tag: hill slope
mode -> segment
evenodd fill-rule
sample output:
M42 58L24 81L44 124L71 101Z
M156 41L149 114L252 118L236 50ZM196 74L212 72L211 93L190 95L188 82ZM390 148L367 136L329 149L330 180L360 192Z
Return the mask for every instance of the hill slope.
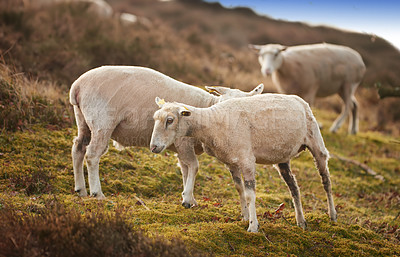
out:
M315 109L316 118L325 126L322 132L328 149L332 155L342 156L368 165L385 178L385 182L367 174L356 165L333 158L329 161L336 207L339 215L337 223L331 223L326 213L326 200L319 176L308 152L302 153L291 165L301 188L303 203L308 229L304 231L295 226L294 210L288 190L276 171L270 166L257 166L257 210L261 227L259 233L246 233L247 223L240 220L239 200L229 173L221 163L204 154L199 157L200 167L194 192L200 206L186 210L180 205L182 188L181 175L172 152L157 156L145 148L135 148L117 152L112 146L100 163L100 178L107 200L99 201L89 198L78 198L73 191L73 177L70 153L73 138L76 134L68 98L68 85L87 69L106 64L120 64L139 65L155 68L175 78L197 85L220 84L249 89L263 81L255 58L246 47L247 42L270 40L255 30L265 30L265 23L276 24L268 29L283 26L303 26L305 33L312 29L302 24L283 23L256 16L247 9L227 10L216 4L180 2L162 3L147 1L110 1L117 10L128 10L149 17L153 25L136 24L132 26L123 26L114 18L102 19L87 13L85 7L60 4L39 9L22 7L17 0L0 1L0 49L2 57L0 70L0 256L48 256L71 256L71 250L76 255L120 256L124 254L135 256L186 256L190 254L225 256L229 255L278 256L288 255L309 256L400 256L400 194L398 186L400 182L400 138L395 136L398 127L394 127L391 135L369 130L384 121L381 129L386 129L389 122L396 122L397 101L382 102L376 99L373 89L361 89L357 95L363 103L364 118L360 124L362 132L356 136L348 135L342 130L337 134L330 134L326 128L334 121L337 106L335 99L319 102L324 109ZM368 118L372 111L384 113L371 122ZM297 28L286 35L290 39ZM278 34L284 39L284 33L273 33L267 36ZM254 32L254 38L243 36ZM234 17L239 24L232 26Z
M94 199L77 197L73 191L73 179L70 149L72 140L76 133L75 129L57 130L35 126L30 131L11 133L7 132L0 135L0 231L7 227L7 233L0 235L0 256L2 243L6 243L13 238L29 246L33 240L37 240L38 251L51 242L54 253L65 244L83 244L106 246L114 248L124 241L116 240L122 234L119 223L130 231L143 231L147 237L161 236L170 240L178 237L189 249L219 256L233 255L272 256L294 255L301 256L392 256L400 255L400 222L399 161L400 145L391 138L375 133L362 133L356 136L336 135L323 131L326 144L331 153L351 158L367 164L385 178L384 182L366 174L357 166L332 158L329 163L336 207L338 212L338 223L332 223L326 213L327 209L326 199L320 179L310 154L305 152L291 164L301 189L302 200L308 227L305 231L295 225L294 209L288 189L275 170L270 166L257 165L257 212L260 225L260 233L246 233L248 223L240 220L240 209L239 198L228 170L221 163L206 155L200 156L200 171L197 177L194 194L200 206L185 210L181 205L181 175L176 163L176 157L170 152L157 156L145 148L117 151L111 146L109 151L100 161L100 176L103 189L107 199L100 202ZM9 212L16 213L16 218L39 220L17 228L33 233L23 233L6 223ZM92 219L86 224L78 221L81 233L69 235L76 229L79 214ZM88 233L82 242L78 236L87 230L96 233L112 233L107 236L92 237ZM323 123L332 122L332 115L322 111ZM47 220L45 229L37 226L42 216ZM25 248L14 249L13 244L9 244L9 252L20 251ZM73 219L69 222L63 222L64 219ZM105 252L98 255L110 256Z
M400 52L387 41L374 35L350 32L324 26L311 26L304 23L275 20L265 16L259 16L250 9L242 8L226 9L218 3L209 3L198 0L183 0L162 2L137 0L133 1L117 0L109 0L116 11L126 11L147 17L151 20L166 24L175 29L178 34L183 37L189 33L192 37L196 37L200 42L216 42L229 45L239 51L244 51L249 43L258 44L277 43L285 45L293 45L319 43L324 42L349 46L358 51L362 56L368 68L363 85L369 87L378 82L390 86L400 86L400 74L396 71L400 70Z

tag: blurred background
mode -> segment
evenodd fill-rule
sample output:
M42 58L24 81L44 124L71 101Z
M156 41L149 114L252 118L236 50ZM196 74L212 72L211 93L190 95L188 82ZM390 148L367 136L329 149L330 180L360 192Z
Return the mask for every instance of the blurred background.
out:
M35 122L46 122L55 126L70 126L74 119L68 101L68 91L72 82L89 69L108 64L146 66L160 71L174 78L196 86L219 85L248 90L263 82L267 92L276 92L269 77L262 77L257 57L248 47L248 43L257 44L277 43L289 46L325 42L349 46L361 54L367 67L365 77L357 92L356 96L360 104L361 131L376 130L396 136L400 135L400 98L394 97L400 85L400 51L394 46L395 38L390 42L374 31L358 32L350 18L347 28L344 23L332 24L327 15L325 21L316 18L318 3L298 1L308 8L292 5L293 1L279 1L270 6L267 1L221 1L222 3L197 0L176 0L172 1L144 0L69 1L57 0L3 0L0 4L0 46L2 87L0 101L2 128L14 130L22 129ZM339 113L341 109L340 97L333 96L318 100L316 106ZM351 13L357 14L357 9L347 9L341 12L328 6L323 7L333 12L336 20L348 20ZM371 13L370 24L379 23L381 28L395 28L393 23L382 24L385 20L379 18L380 10L376 6L375 13ZM245 3L256 10L245 7L237 7ZM371 2L367 1L362 5L374 7ZM385 15L389 20L393 13L389 12ZM344 1L337 1L339 7ZM293 20L303 20L308 22L299 22ZM277 12L283 9L288 12Z

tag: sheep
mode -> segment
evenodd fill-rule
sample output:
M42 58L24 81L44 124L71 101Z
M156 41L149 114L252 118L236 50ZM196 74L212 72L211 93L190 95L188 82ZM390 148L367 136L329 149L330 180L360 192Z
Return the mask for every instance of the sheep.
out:
M101 188L99 176L99 162L101 155L107 151L109 139L111 138L116 141L116 146L120 149L124 146L149 146L153 125L152 115L158 108L151 103L158 94L170 101L179 101L201 107L207 107L230 97L243 97L261 93L264 85L260 85L248 93L221 87L209 87L223 96L214 96L199 88L175 80L157 71L148 68L131 66L103 66L91 70L80 76L72 85L70 91L70 102L73 106L78 130L78 134L74 141L72 148L72 154L75 186L75 190L81 198L87 195L83 169L83 163L85 156L88 170L90 195L102 200L104 196ZM193 195L194 180L198 169L198 163L196 155L202 153L202 145L192 139L180 139L170 149L178 153L178 160L181 167L184 188L182 205L187 208L197 204Z
M117 14L116 12L115 17L116 15L119 19L120 24L124 26L131 26L135 24L139 24L144 27L149 29L152 27L152 23L150 19L147 18L142 16L138 16L130 13L123 13Z
M203 145L205 152L215 157L225 164L229 169L240 197L241 211L244 220L249 220L248 232L257 232L258 226L255 203L255 163L266 164L273 164L278 171L290 190L293 200L297 223L302 229L306 228L306 223L303 214L299 188L294 175L290 169L290 160L308 147L313 156L321 178L327 197L329 215L332 221L337 221L337 216L332 195L331 182L328 167L329 152L326 148L317 123L308 104L298 96L292 95L270 94L263 94L245 98L230 99L207 108L199 108L179 103L164 103L158 98L154 99L161 109L155 112L153 117L155 121L150 146L151 152L160 153L175 141L184 138L193 138L200 141Z
M113 9L112 8L106 1L102 0L75 0L75 2L80 3L78 2L90 4L89 5L88 11L92 12L100 17L104 18L108 18L112 17L113 13Z
M134 24L138 21L138 17L136 15L129 13L121 13L120 16L120 20L121 24L126 25L126 26Z
M304 45L288 47L277 44L257 45L249 45L249 47L258 51L262 74L265 76L272 74L272 80L279 93L291 94L295 94L301 97L312 106L316 97L326 97L337 93L343 101L342 111L340 115L331 126L330 131L334 133L339 129L349 114L349 133L354 134L358 133L358 105L354 94L363 77L366 70L365 65L359 53L348 47L337 45L324 43L320 44Z

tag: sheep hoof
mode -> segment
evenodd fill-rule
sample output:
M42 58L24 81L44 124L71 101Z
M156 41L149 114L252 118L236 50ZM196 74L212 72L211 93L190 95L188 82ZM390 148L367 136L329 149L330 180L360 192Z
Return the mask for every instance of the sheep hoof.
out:
M80 189L75 190L75 193L77 193L79 197L86 197L87 195L87 194L86 190L82 189L84 190Z
M257 223L256 225L250 224L247 230L247 232L252 232L253 233L258 232L258 228L259 226Z
M331 127L330 130L331 133L336 133L338 129L334 127Z
M191 208L191 204L189 203L183 202L182 205L184 207L187 209Z
M299 227L305 230L307 227L307 222L305 221L301 222L299 222L298 225Z
M91 196L92 197L96 198L97 200L101 200L105 199L105 197L103 193L92 193Z
M337 213L334 213L330 215L331 221L336 222L337 222Z

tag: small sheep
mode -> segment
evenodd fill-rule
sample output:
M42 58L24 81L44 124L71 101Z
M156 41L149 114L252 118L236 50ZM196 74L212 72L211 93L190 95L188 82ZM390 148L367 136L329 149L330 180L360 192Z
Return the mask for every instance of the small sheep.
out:
M290 169L290 160L300 152L308 148L312 154L321 177L327 197L329 217L336 222L337 216L333 201L330 177L327 165L329 154L326 148L317 123L308 104L296 95L264 94L251 97L232 99L219 103L208 108L198 108L178 103L165 103L156 97L156 101L161 109L155 112L154 117L155 122L150 145L151 152L160 153L174 142L180 138L193 138L202 142L206 152L215 157L227 165L232 175L235 186L240 195L241 209L244 220L249 220L248 232L256 232L258 228L255 203L255 163L268 164L279 164L275 167L280 173L287 185L293 198L297 223L300 227L305 228L306 224L303 214L299 188L295 178Z
M99 162L101 155L106 152L110 138L116 141L115 146L120 149L126 146L149 146L154 122L152 117L157 108L153 101L156 96L160 95L169 101L179 101L199 107L207 107L231 97L239 97L250 96L261 93L264 85L259 85L252 91L248 93L222 87L209 87L222 96L214 96L199 88L180 82L149 68L129 66L104 66L89 71L80 76L72 85L70 91L70 102L73 106L78 130L78 135L74 140L72 152L75 186L75 191L81 196L87 196L83 168L84 156L87 162L90 192L91 195L99 199L104 198L101 188L99 176ZM198 168L197 154L201 154L203 150L200 143L193 139L178 139L170 149L178 153L178 160L182 171L184 191L182 205L188 208L196 204L193 194L194 181Z
M121 13L120 16L120 20L121 24L126 25L126 26L134 24L138 21L138 17L136 15L128 13Z
M316 97L322 97L337 94L342 98L343 102L342 112L330 128L330 132L336 132L342 125L346 117L350 114L349 125L349 133L356 134L358 130L358 105L354 94L364 75L366 69L360 54L348 47L324 43L322 44L305 45L289 47L276 44L258 45L250 45L251 48L258 51L262 75L272 75L272 80L279 93L291 94L295 94L301 97L312 106Z

